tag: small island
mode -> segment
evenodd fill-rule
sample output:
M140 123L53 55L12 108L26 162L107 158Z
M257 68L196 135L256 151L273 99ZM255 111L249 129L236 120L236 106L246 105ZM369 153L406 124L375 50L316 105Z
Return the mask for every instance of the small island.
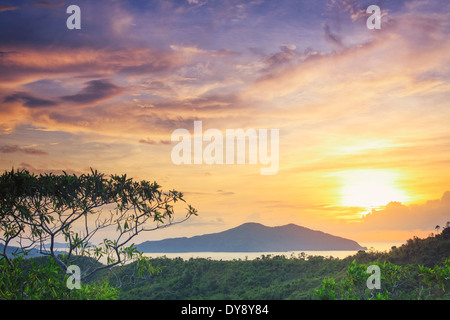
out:
M246 223L236 227L222 232L202 235L186 238L188 237L166 239L157 241L147 241L135 246L140 251L146 253L171 253L194 252L276 252L299 251L352 250L367 250L367 248L361 246L355 241L299 226L294 224L290 224L282 226L271 227L256 223Z

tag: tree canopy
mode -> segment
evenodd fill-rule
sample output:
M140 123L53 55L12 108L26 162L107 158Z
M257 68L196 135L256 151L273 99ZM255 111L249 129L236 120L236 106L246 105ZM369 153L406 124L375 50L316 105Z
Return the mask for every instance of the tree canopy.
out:
M89 256L96 262L102 260L103 264L96 264L83 270L82 280L98 271L142 257L132 242L138 234L162 228L185 221L198 212L188 203L182 218L175 219L175 203L185 203L182 193L175 190L163 191L157 183L144 180L136 181L124 175L113 175L107 176L92 169L89 174L71 175L65 173L57 175L51 173L36 175L24 170L13 170L4 172L0 177L0 263L2 260L12 269L15 265L7 251L11 246L19 248L19 254L25 254L30 250L38 250L39 254L50 257L62 268L63 272L67 272L72 257L79 256ZM92 239L102 231L109 231L101 243L93 244ZM62 255L59 247L61 242L66 244Z

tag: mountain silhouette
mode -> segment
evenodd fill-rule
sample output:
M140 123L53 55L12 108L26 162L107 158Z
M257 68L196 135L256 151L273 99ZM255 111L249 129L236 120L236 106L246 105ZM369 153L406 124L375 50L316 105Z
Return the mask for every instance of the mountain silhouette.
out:
M236 227L222 232L202 235L186 238L187 237L166 239L157 241L147 241L135 246L140 251L146 253L171 253L194 252L278 252L295 251L352 250L365 250L368 248L360 246L356 241L313 230L293 224L275 227L270 227L257 223L246 223Z

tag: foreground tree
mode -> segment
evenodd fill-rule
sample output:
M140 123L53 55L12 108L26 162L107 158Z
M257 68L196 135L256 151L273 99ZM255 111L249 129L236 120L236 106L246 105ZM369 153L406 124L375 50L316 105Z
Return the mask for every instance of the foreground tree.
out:
M0 265L4 270L13 271L19 266L12 256L10 247L17 247L16 257L38 251L40 255L48 256L60 268L62 276L71 272L70 265L80 256L90 257L91 265L84 263L80 277L81 281L101 270L106 269L134 260L139 260L139 265L151 272L155 271L147 264L145 259L131 241L141 233L167 227L185 221L198 212L188 204L184 216L176 222L174 208L177 202L184 203L183 194L174 190L163 192L157 182L136 181L123 175L112 175L108 177L93 170L89 173L78 176L65 174L60 175L48 174L34 175L25 170L12 171L0 175ZM115 237L111 238L104 238L102 243L94 245L91 240L101 232ZM61 242L65 244L64 253L60 252Z

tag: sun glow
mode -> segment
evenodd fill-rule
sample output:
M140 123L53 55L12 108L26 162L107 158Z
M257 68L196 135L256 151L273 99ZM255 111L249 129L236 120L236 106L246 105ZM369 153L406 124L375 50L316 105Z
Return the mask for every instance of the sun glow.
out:
M341 205L345 206L365 208L367 210L380 207L387 205L390 201L406 202L409 198L405 192L399 188L398 182L399 178L399 175L389 170L377 169L379 170L351 170L338 173L342 181L342 186L340 189L340 197Z

